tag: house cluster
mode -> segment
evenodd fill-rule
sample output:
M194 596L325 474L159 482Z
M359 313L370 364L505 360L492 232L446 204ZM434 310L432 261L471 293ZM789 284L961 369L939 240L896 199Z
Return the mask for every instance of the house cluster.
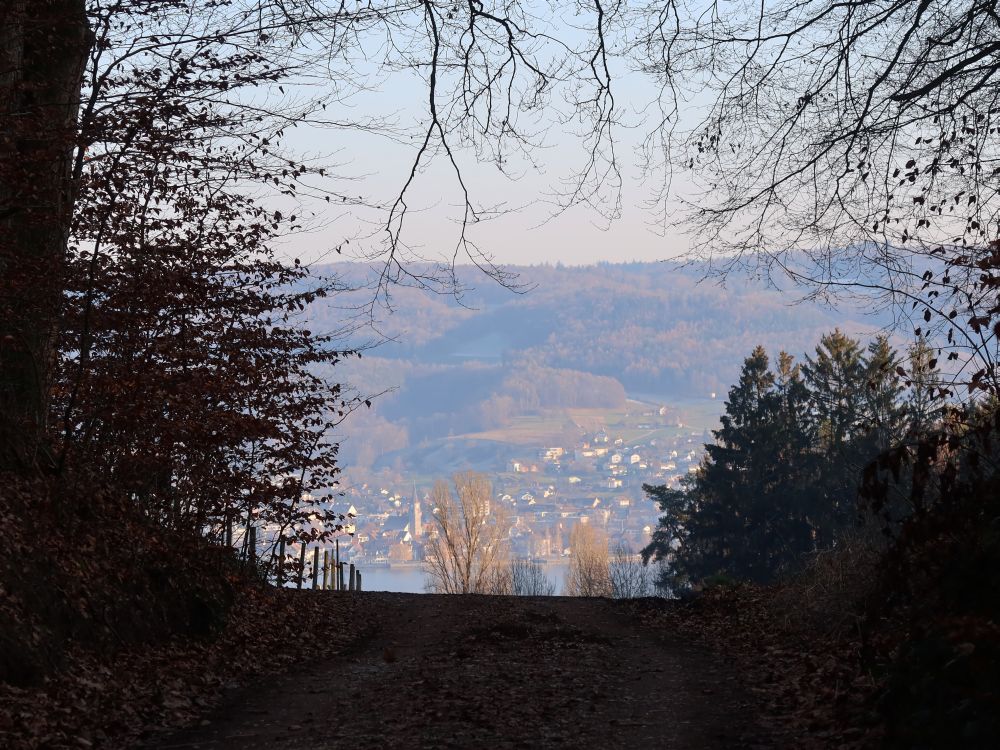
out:
M407 494L364 484L345 491L335 510L351 517L351 522L345 525L344 532L338 536L342 558L373 566L419 562L423 556L423 546L428 528L425 518L426 497L419 496L415 490Z
M529 457L514 457L508 461L507 472L495 478L498 500L509 505L514 523L511 530L513 550L517 556L537 558L556 558L568 553L568 534L576 523L592 523L605 530L612 548L620 543L635 550L645 547L657 522L657 509L642 490L642 484L664 484L676 487L684 475L697 469L707 437L703 432L689 432L664 437L662 431L646 440L627 439L601 430L582 437L576 445L545 446Z
M532 474L565 476L567 482L578 490L601 488L606 489L625 489L645 483L665 484L675 487L685 474L696 470L703 454L703 445L710 438L703 432L692 432L672 437L661 436L644 441L627 441L621 437L611 437L603 430L582 440L578 445L546 447L539 450L533 460L513 458L507 462L508 474Z
M665 484L675 487L686 473L697 469L707 437L703 432L679 432L664 437L662 429L649 439L628 440L601 430L581 436L577 444L544 446L526 455L510 457L493 477L495 502L508 510L512 551L515 556L551 560L568 555L570 530L578 523L594 524L605 530L612 548L621 543L636 551L646 545L657 522L657 509L642 490L642 484ZM402 565L422 561L428 536L434 534L433 509L425 491L412 485L404 490L365 484L347 490L347 499L357 514L355 533L347 542L350 554L372 564Z

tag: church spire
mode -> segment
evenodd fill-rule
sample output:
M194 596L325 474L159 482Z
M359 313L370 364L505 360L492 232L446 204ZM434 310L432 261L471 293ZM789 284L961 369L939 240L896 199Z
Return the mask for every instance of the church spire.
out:
M422 536L421 513L421 507L420 500L414 481L413 486L413 499L411 511L411 533L414 539L420 538Z

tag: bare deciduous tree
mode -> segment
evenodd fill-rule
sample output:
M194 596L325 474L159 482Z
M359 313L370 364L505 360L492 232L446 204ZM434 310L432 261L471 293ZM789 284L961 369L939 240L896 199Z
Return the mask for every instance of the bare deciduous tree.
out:
M615 546L609 565L609 575L611 586L612 597L618 599L630 599L650 596L652 592L652 585L649 568L643 563L641 558L626 543L620 543Z
M837 281L837 269L827 264L836 250L861 262L883 262L906 247L956 241L981 245L996 237L997 185L996 83L1000 75L1000 21L991 4L980 0L889 0L839 2L835 0L779 0L770 4L670 3L636 9L637 23L646 23L633 48L646 69L660 77L663 108L677 116L682 98L697 89L709 105L702 120L684 123L675 115L663 124L675 138L661 141L679 149L667 155L671 163L689 169L707 192L692 216L706 248L746 251L775 260L795 249L814 252L814 260L825 262L829 280Z
M571 552L569 568L565 582L565 594L571 596L594 597L607 597L612 595L612 586L609 572L608 545L606 533L586 523L577 523L570 532L570 548Z
M680 0L633 9L639 34L632 46L638 65L660 79L659 111L663 114L646 143L649 160L681 171L703 190L699 197L689 201L688 226L696 243L696 254L722 276L737 267L776 280L794 280L814 295L863 294L893 305L901 322L912 321L918 337L937 327L958 373L954 378L972 391L999 388L1000 337L995 326L998 255L994 244L1000 237L1000 108L1000 16L991 2L980 0L779 0L767 3L685 3ZM684 106L692 96L705 104L698 117Z
M427 567L433 590L439 593L491 593L497 582L497 575L507 563L509 527L507 510L501 505L492 503L492 486L484 475L473 472L465 472L453 476L454 493L445 481L436 481L431 494L436 532L427 545Z
M510 563L509 568L511 576L511 594L518 596L552 596L555 592L555 585L546 575L541 565L527 560L515 560Z
M542 566L530 560L520 559L514 559L503 565L498 566L491 577L488 587L488 593L500 595L527 596L551 596L555 594L555 584L546 576Z

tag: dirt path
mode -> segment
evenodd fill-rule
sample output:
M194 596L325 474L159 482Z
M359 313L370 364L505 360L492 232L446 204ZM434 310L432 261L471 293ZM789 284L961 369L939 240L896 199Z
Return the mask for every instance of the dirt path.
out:
M330 660L319 645L298 672L230 692L201 726L164 738L149 748L224 750L335 748L714 748L767 747L757 736L739 685L727 667L697 649L639 627L612 601L563 598L523 598L363 593L365 608L373 612L373 632L342 656Z

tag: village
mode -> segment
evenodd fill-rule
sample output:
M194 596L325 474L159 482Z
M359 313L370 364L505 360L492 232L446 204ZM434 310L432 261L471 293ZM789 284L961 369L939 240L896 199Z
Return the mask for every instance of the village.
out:
M621 434L604 428L582 434L570 445L510 446L511 457L488 473L493 483L493 502L507 510L511 556L543 563L559 563L569 556L569 534L575 524L592 524L601 528L608 538L609 551L622 547L634 554L648 544L658 516L656 505L643 492L643 485L678 487L684 476L697 470L711 433L675 421L666 431L661 420L637 423ZM338 506L353 517L341 544L342 553L364 567L418 567L424 559L426 542L436 532L429 486L412 481L398 486L380 486L371 482L347 487ZM651 417L664 416L666 409L646 413Z

